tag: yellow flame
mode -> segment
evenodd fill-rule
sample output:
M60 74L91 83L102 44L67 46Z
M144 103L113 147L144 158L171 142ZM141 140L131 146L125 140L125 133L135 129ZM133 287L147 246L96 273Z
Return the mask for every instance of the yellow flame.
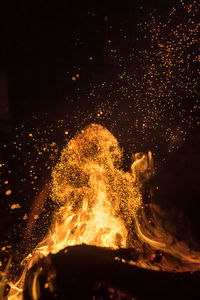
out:
M126 173L119 169L122 158L122 153L117 141L111 133L101 125L91 124L74 138L68 144L62 151L60 160L55 167L52 173L51 198L63 205L56 216L55 223L53 228L41 246L44 255L50 252L55 253L67 246L72 245L85 243L91 245L110 247L114 248L127 246L127 224L124 222L134 215L141 204L141 197L134 173Z
M23 275L17 286L22 285L27 271L42 254L55 253L67 246L85 243L91 245L116 248L121 247L125 247L129 245L128 237L128 225L132 216L136 214L138 208L141 204L141 197L140 190L136 182L136 177L135 172L129 173L125 173L120 167L122 160L122 152L116 139L109 131L102 126L97 124L91 124L74 137L63 150L59 161L52 172L51 194L52 199L62 206L55 217L54 223L49 233L46 237L35 249L31 257L27 257L27 265ZM11 291L9 300L14 299Z

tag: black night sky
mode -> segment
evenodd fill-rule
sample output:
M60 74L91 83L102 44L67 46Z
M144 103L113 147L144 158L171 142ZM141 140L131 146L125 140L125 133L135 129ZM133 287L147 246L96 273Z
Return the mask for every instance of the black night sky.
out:
M0 5L0 140L0 206L0 223L1 245L12 246L6 249L5 257L14 251L14 245L18 246L23 237L23 229L26 225L26 217L29 213L32 200L48 179L63 146L76 132L92 122L99 123L107 127L117 138L124 151L124 167L127 171L131 163L131 153L152 150L158 174L152 184L161 186L160 191L156 195L156 201L164 208L169 210L175 208L189 218L195 236L199 240L199 195L200 139L199 126L200 122L199 81L199 28L200 10L198 1L147 0L129 1L69 1L17 1L11 4L6 1ZM20 208L11 209L12 204L19 204ZM44 212L45 225L50 222ZM49 214L52 208L46 208Z

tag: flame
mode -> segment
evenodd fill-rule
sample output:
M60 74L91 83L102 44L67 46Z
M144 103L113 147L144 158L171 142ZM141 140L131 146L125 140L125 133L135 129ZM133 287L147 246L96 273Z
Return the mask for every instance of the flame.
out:
M50 233L40 246L44 255L50 253L55 253L67 246L85 243L91 245L116 248L128 246L127 229L127 225L125 219L129 219L137 210L141 203L141 195L138 187L136 184L136 179L133 173L126 173L119 169L122 159L122 154L117 141L109 131L100 125L95 124L91 124L74 138L68 144L62 151L60 160L55 167L52 173L51 195L52 199L63 205L56 216L54 225Z
M52 172L51 191L51 198L61 206L55 217L52 228L47 236L25 260L27 263L25 270L20 280L15 286L22 286L27 271L41 255L46 255L50 253L55 253L67 246L85 243L86 244L114 248L131 246L128 237L128 229L132 216L135 215L141 203L141 195L139 187L136 183L136 172L126 173L119 168L122 162L122 152L116 139L109 131L102 126L97 124L91 124L74 137L63 150L59 161ZM10 293L9 300L14 299L19 299L19 292L16 298L16 294L13 288L14 294Z
M195 270L200 269L200 253L192 251L184 245L180 247L180 243L174 243L174 237L167 233L161 228L160 223L152 218L153 227L146 218L142 204L142 198L141 187L143 182L151 177L154 172L152 156L150 150L148 154L140 153L136 154L130 172L125 172L120 168L122 161L122 153L117 140L107 129L100 125L96 124L91 124L75 136L66 146L62 151L60 159L52 171L52 177L50 187L50 191L51 198L61 207L55 215L53 224L49 232L45 238L25 260L26 266L19 282L12 286L9 296L9 300L20 299L21 295L21 290L27 270L42 256L51 253L56 253L67 246L82 244L94 245L104 247L110 247L114 249L121 247L134 247L142 252L145 244L145 247L155 251L158 249L177 258L182 267L178 269L177 265L164 257L159 264L145 261L133 262L129 262L145 268L182 271ZM137 237L133 239L130 233L134 231Z

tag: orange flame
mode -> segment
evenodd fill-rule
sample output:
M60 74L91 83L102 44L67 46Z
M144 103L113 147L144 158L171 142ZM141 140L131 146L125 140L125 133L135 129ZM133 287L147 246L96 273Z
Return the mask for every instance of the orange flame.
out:
M85 243L91 245L116 248L119 247L125 247L128 245L127 234L127 225L124 221L134 215L141 204L141 196L136 181L135 174L126 173L119 169L121 162L122 154L117 141L109 131L100 125L95 124L91 124L69 142L67 146L63 149L60 160L55 167L52 173L51 198L63 205L56 216L55 224L53 228L42 245L42 251L45 255L50 252L55 253L67 246L72 245Z

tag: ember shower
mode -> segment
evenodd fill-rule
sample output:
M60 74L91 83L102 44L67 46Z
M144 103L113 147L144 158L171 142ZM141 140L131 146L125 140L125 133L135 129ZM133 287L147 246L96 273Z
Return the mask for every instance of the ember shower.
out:
M149 251L158 249L175 259L174 265L165 260L156 265L143 259L136 263L140 267L166 270L193 271L199 269L199 253L194 251L185 243L178 242L173 236L164 230L159 219L154 218L154 207L146 207L143 202L141 190L143 185L154 173L151 149L157 169L166 161L167 155L182 146L189 137L189 130L199 128L199 92L197 84L199 80L199 58L198 43L199 21L199 7L197 1L177 2L167 6L166 12L150 9L147 4L138 5L137 27L132 23L133 15L121 12L122 17L118 16L117 22L111 12L102 16L103 25L100 29L104 36L101 41L106 59L104 76L98 75L96 80L92 79L88 86L82 86L82 80L86 82L88 74L84 72L85 61L88 60L88 72L100 72L92 66L99 65L97 52L87 54L83 64L75 61L73 67L65 75L72 86L73 91L65 91L67 105L59 102L52 119L51 112L46 125L41 125L41 117L35 113L30 125L25 122L15 130L13 139L7 143L5 149L16 148L11 162L19 160L20 165L15 173L5 162L0 162L3 178L0 187L5 198L6 213L11 210L12 215L16 214L23 224L19 228L16 222L14 231L26 232L25 222L30 223L31 217L27 208L23 209L25 200L31 205L30 199L36 197L42 185L41 174L44 168L51 178L48 182L51 190L49 202L59 210L53 217L51 232L30 243L35 245L42 240L32 252L33 260L30 256L25 259L27 269L43 255L56 252L68 245L74 245L83 243L114 248L127 247L143 250L144 242ZM35 228L37 238L39 230L36 222L43 223L40 213L36 213L34 220L36 227L29 228L30 238ZM98 10L90 8L87 12L91 25L98 16ZM78 38L75 42L80 49L78 56L84 57L84 39ZM12 242L8 241L1 252L8 256ZM87 235L93 221L95 224L94 230ZM131 155L140 151L143 153L134 155L134 164L131 160ZM23 167L30 172L20 176ZM139 177L134 175L136 166L138 166ZM17 193L18 186L22 186L23 193ZM46 105L46 110L51 109L51 105ZM4 260L2 270L6 269ZM67 112L69 105L72 113ZM17 188L13 188L13 180ZM20 209L24 210L20 216ZM106 225L101 227L102 221ZM11 256L15 256L13 249ZM95 125L85 126L91 123ZM119 148L123 147L124 152ZM109 144L114 144L114 148Z

